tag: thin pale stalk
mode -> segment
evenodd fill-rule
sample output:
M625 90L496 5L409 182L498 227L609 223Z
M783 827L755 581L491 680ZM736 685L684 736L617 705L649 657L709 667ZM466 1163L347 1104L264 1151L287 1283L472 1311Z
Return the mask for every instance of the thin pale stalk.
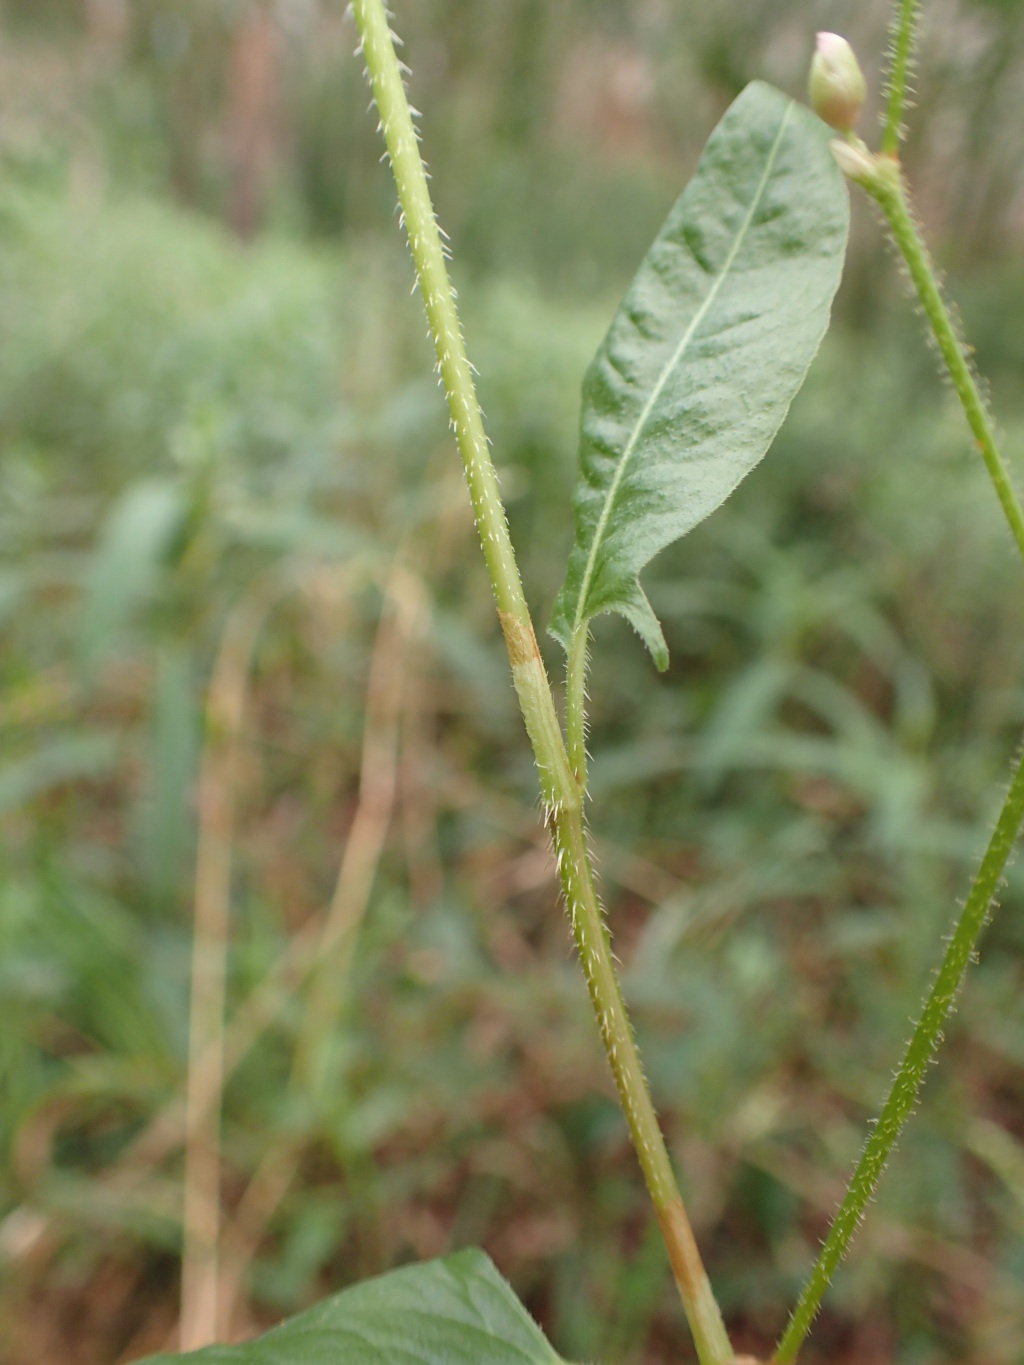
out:
M891 65L889 76L886 114L881 147L885 154L895 156L903 136L903 120L906 104L910 68L915 36L919 5L918 0L901 0L893 22L893 41Z
M224 1228L221 1247L220 1290L218 1302L217 1340L230 1341L235 1331L235 1318L248 1270L256 1256L269 1225L288 1193L300 1166L301 1152L290 1142L273 1147L267 1152L245 1190L231 1220Z
M814 1319L828 1285L855 1232L905 1124L913 1110L928 1067L943 1037L943 1026L955 1000L979 936L989 916L995 894L1024 819L1024 760L1018 762L1003 808L960 917L876 1125L872 1129L818 1259L773 1358L774 1365L792 1365Z
M335 1031L353 953L366 912L391 823L397 787L400 718L408 648L429 619L429 606L415 577L397 558L389 577L381 619L371 659L366 695L364 736L360 763L358 800L321 937L296 1047L295 1073L315 1095L325 1079L326 1058L322 1054Z
M354 0L353 7L414 261L509 656L516 690L534 753L563 886L594 1007L632 1137L658 1217L702 1365L730 1365L734 1356L683 1208L627 1018L597 900L584 834L582 795L568 757L522 587L486 439L418 144L385 9L380 0Z
M586 679L588 660L589 626L585 621L581 628L575 633L567 667L566 712L567 747L570 765L581 791L585 792L587 784L586 717Z
M224 1015L234 804L247 677L255 645L270 602L264 589L236 609L229 618L215 664L207 701L207 739L201 767L190 1008L188 1073L186 1094L180 1349L191 1352L215 1339L219 1282L221 1097L224 1079Z
M327 1081L329 1066L323 1050L329 1050L347 983L350 965L392 819L397 783L399 725L408 647L430 615L419 583L397 558L391 569L369 670L357 806L343 854L329 910L325 918L308 987L289 1082L289 1092L307 1091L318 1097ZM249 1183L222 1238L217 1336L228 1338L246 1270L255 1255L268 1224L290 1188L301 1160L301 1147L288 1140L268 1150Z

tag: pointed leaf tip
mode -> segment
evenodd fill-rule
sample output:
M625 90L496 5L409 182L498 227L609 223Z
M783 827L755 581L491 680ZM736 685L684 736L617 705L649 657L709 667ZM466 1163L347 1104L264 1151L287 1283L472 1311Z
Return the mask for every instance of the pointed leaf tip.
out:
M764 456L825 334L845 255L849 211L846 187L828 148L826 130L812 113L764 83L754 82L736 99L712 134L696 171L648 253L584 379L581 421L580 473L574 498L575 543L548 628L568 651L575 633L601 612L618 612L633 624L661 669L669 654L657 620L637 577L655 555L711 514Z

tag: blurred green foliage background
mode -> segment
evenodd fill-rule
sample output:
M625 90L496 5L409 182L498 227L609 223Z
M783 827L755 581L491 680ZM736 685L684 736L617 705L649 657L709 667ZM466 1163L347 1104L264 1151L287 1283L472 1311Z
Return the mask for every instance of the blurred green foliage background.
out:
M175 1342L182 1229L182 1119L197 856L210 838L231 845L227 1071L223 1120L224 1334L241 1336L356 1278L474 1242L487 1248L567 1358L650 1365L686 1358L685 1330L603 1061L539 823L534 780L378 144L349 18L326 0L2 0L0 21L0 1352L11 1365L111 1365ZM855 240L835 326L773 452L724 510L656 564L647 581L674 658L661 678L622 622L599 621L592 687L592 815L610 922L653 1087L717 1291L738 1342L766 1354L813 1256L986 838L1024 721L1024 599L1009 534L864 203L855 202ZM451 236L469 341L534 614L546 617L569 546L578 382L622 291L726 103L754 76L800 94L815 29L843 31L877 72L888 14L882 0L394 0L441 219ZM807 1362L1013 1364L1024 1356L1024 878L1013 872L923 1103L807 1350ZM1012 0L927 4L907 158L923 217L990 385L1011 463L1024 446L1024 6ZM352 960L332 958L326 1013L308 962L332 895ZM207 699L215 669L241 659L241 728Z

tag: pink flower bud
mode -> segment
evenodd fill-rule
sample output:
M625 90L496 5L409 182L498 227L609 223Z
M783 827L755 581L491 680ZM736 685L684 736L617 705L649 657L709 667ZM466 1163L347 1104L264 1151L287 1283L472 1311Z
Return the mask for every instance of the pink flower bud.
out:
M830 126L840 132L850 132L859 117L866 95L866 82L852 48L845 39L834 33L818 32L816 42L816 50L812 61L809 80L810 101L813 109Z

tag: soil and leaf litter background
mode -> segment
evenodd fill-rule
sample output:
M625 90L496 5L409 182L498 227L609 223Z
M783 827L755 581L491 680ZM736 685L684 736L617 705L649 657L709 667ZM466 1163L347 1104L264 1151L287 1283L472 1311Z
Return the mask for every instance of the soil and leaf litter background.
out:
M234 792L223 1179L230 1285L225 1336L239 1338L363 1277L469 1245L483 1246L567 1360L674 1360L683 1328L570 949L534 799L534 778L401 245L349 28L338 5L280 6L269 29L235 6L7 4L0 55L0 994L1 1330L5 1359L106 1364L174 1346L181 1230L181 1122L200 769ZM1024 711L1018 572L996 507L862 205L836 323L770 457L726 508L644 576L674 664L659 677L625 623L603 618L591 695L595 836L615 943L656 1099L728 1320L755 1355L777 1334L895 1062L945 928L987 835ZM626 284L722 110L751 77L800 93L815 28L846 31L871 69L883 43L884 5L550 6L436 1L401 13L441 218L458 248L460 301L530 600L544 618L569 551L580 379ZM1024 1330L1024 1205L1020 873L1014 871L918 1113L807 1352L808 1360L1014 1362ZM966 4L928 16L908 158L926 222L991 382L1011 461L1021 449L1020 119L1022 17L1014 7ZM354 832L370 891L333 1038L330 1100L315 1106L288 1080L308 998L302 971ZM203 719L214 662L253 625L240 740ZM282 1174L277 1200L249 1194L268 1158Z

